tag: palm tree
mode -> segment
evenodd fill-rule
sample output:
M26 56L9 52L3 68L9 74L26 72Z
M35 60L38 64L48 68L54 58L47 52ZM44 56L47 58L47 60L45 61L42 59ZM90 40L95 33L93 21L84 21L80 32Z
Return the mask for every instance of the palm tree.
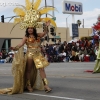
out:
M79 20L77 20L77 23L80 28L81 22L80 20Z

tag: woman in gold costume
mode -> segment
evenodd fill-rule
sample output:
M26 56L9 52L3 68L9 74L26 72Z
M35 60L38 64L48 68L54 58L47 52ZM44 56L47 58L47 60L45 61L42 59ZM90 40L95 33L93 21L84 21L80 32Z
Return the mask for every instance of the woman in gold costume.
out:
M18 18L15 18L14 21L16 23L15 25L20 23L21 24L20 28L23 29L25 28L26 30L26 34L24 38L22 40L20 44L19 44L15 47L11 47L11 49L15 51L17 50L19 52L15 53L12 65L12 73L14 77L14 81L13 86L12 88L0 89L0 94L4 94L7 93L12 94L19 93L23 93L26 88L29 92L31 92L35 90L33 89L45 90L45 92L50 92L51 90L51 89L48 85L48 83L45 72L44 68L49 65L48 61L45 59L41 52L41 41L40 41L42 37L46 35L47 32L48 34L48 27L51 23L54 27L56 27L56 23L50 18L41 18L41 14L42 15L48 12L48 11L55 10L55 8L50 6L48 7L41 7L39 10L38 8L40 4L41 0L36 0L35 4L34 1L35 0L32 0L32 4L29 0L26 0L26 7L24 6L22 6L24 9L18 7L14 9L14 11L17 15ZM44 32L42 33L37 33L37 29L35 28L39 28L41 27L41 23L43 23L45 22ZM27 51L25 55L24 56L23 49L23 45L26 44L27 46Z
M10 48L13 50L17 50L25 44L27 45L26 62L25 77L26 81L25 79L26 86L25 88L30 92L34 91L33 90L31 84L30 80L31 81L30 77L32 68L33 67L34 67L39 70L40 74L41 77L43 82L44 86L46 92L50 92L51 90L47 85L48 82L47 81L45 72L44 67L45 67L49 64L46 60L41 53L41 38L48 32L48 28L47 28L49 24L49 23L48 21L45 27L44 33L38 33L37 35L36 29L32 27L28 27L26 30L26 34L24 38L23 38L21 43L15 47ZM36 75L35 78L36 80ZM33 75L34 77L34 74Z

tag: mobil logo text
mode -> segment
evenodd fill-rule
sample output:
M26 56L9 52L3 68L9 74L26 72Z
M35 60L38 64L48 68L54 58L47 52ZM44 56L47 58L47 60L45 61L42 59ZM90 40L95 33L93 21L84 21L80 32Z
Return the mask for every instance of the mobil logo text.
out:
M78 12L82 12L82 5L81 4L77 4L65 3L65 10L67 11Z

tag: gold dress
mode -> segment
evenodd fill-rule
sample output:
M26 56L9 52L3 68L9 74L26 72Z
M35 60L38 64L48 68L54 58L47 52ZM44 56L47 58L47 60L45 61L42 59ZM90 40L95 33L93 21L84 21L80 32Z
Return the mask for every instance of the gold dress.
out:
M13 87L10 88L0 89L0 94L14 94L23 93L24 91L26 82L25 81L25 76L26 64L28 58L33 59L34 65L35 66L32 66L31 76L30 78L32 87L34 88L32 89L44 90L44 86L42 80L38 69L41 68L43 68L49 65L48 61L45 59L41 52L40 43L40 39L38 36L37 41L35 38L31 37L29 39L28 37L26 43L27 47L27 51L25 55L24 55L23 51L23 47L20 48L16 54L15 52L14 58L12 64L12 74L14 78Z
M29 37L26 42L27 48L27 52L26 56L29 58L32 58L34 61L35 65L37 69L40 68L42 68L48 66L49 64L43 56L41 52L40 42L40 38L38 36L37 40L33 37Z

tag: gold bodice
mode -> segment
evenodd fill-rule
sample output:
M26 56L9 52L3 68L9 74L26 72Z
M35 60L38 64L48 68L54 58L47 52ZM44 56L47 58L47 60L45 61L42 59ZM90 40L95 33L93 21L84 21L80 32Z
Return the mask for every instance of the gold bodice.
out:
M36 67L37 69L42 68L43 68L49 65L48 61L45 59L41 52L40 42L41 42L39 37L38 36L37 41L34 37L31 37L27 38L26 44L27 46L27 51L26 55L27 59L33 59Z
M41 40L40 42L40 37L37 38L37 41L34 37L30 37L28 38L27 39L26 44L27 46L27 50L28 52L32 52L41 51L40 44Z

